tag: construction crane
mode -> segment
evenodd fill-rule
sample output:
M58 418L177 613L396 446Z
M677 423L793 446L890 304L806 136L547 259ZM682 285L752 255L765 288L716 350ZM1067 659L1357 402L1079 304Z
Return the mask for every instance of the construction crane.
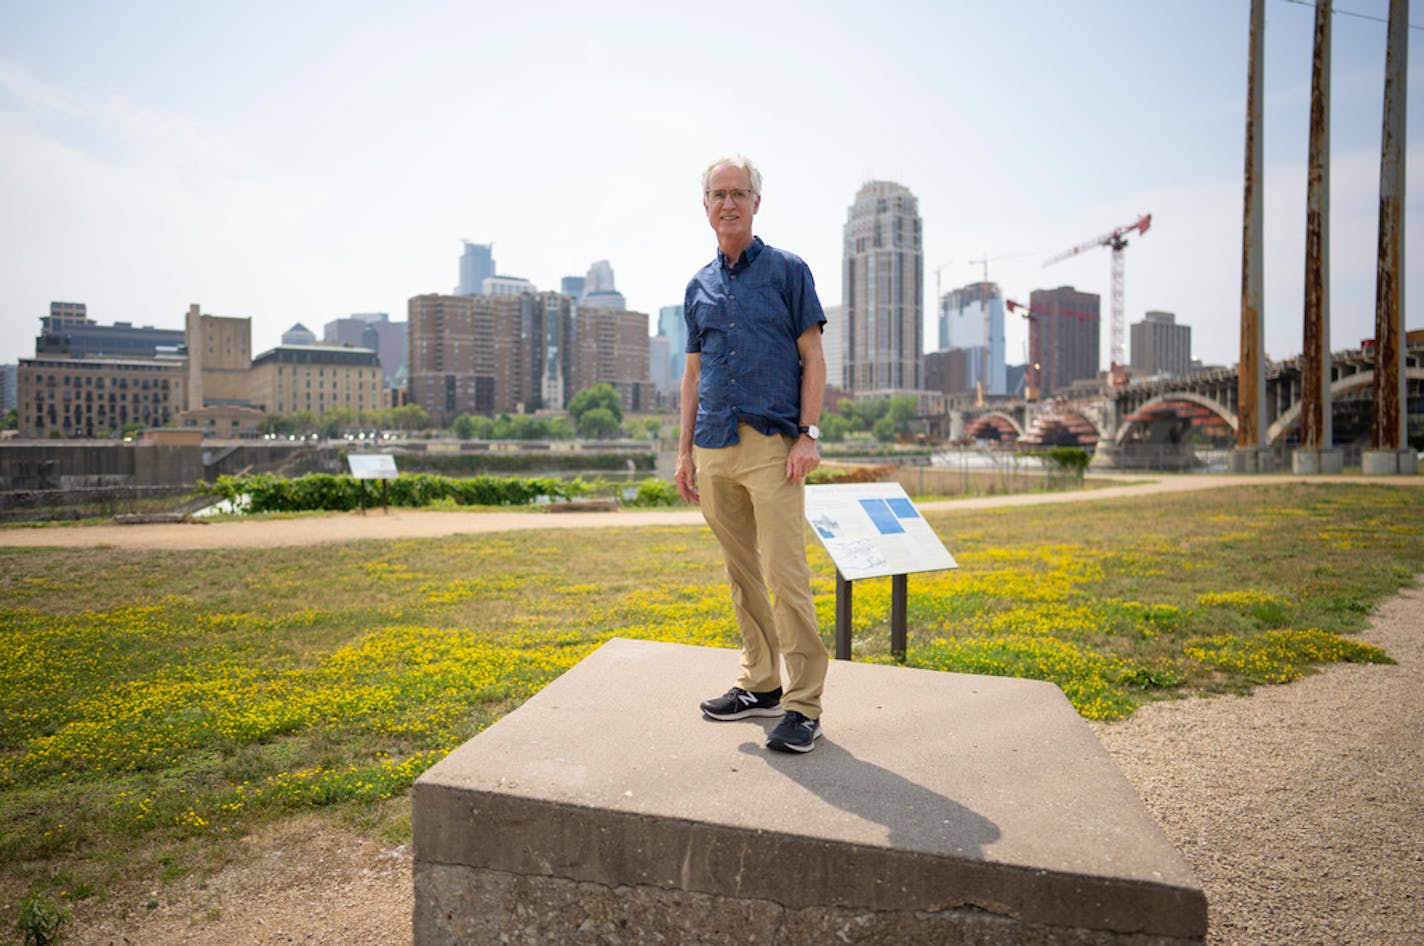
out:
M1021 316L1030 322L1029 343L1025 368L1025 401L1036 401L1040 394L1040 386L1039 375L1041 367L1039 360L1039 336L1033 325L1038 319L1039 314L1028 306L1011 299L1005 299L1005 305L1010 314L1022 308Z
M1110 332L1111 376L1114 384L1122 383L1125 364L1124 273L1123 251L1128 244L1127 235L1134 231L1143 236L1151 225L1151 214L1144 214L1132 224L1116 228L1108 233L1058 254L1045 261L1044 267L1100 246L1108 246L1112 248L1111 267L1112 292Z

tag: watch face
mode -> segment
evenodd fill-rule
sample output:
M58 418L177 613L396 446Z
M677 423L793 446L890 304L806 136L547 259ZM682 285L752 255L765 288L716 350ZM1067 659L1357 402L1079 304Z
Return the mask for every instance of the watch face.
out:
M821 435L819 427L813 424L808 426L807 431L808 435L814 440L819 440Z

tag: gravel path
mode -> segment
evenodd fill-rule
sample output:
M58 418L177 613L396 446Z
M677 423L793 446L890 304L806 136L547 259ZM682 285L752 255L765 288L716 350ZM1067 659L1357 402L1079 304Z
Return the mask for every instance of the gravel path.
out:
M1260 688L1252 696L1186 700L1149 705L1121 723L1093 725L1096 732L1196 874L1209 896L1210 942L1216 946L1334 946L1419 946L1424 943L1424 656L1424 588L1415 587L1384 603L1361 638L1384 648L1398 665L1336 665L1291 685Z

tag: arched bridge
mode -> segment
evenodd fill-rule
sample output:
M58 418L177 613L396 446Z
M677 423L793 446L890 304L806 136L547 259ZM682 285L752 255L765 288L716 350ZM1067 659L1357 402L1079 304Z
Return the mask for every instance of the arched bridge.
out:
M1226 449L1236 443L1239 379L1235 367L1213 369L1170 378L1137 380L1099 396L1059 398L1039 403L1003 399L989 404L952 407L944 433L965 440L994 441L1007 446L1081 446L1092 450L1102 440L1119 446L1192 444ZM1334 352L1331 369L1332 427L1336 444L1368 443L1373 396L1373 353L1368 348ZM1262 409L1268 447L1286 447L1298 442L1301 405L1301 373L1298 357L1269 363L1266 369L1266 397ZM1406 349L1406 385L1409 415L1424 416L1424 341L1416 337Z

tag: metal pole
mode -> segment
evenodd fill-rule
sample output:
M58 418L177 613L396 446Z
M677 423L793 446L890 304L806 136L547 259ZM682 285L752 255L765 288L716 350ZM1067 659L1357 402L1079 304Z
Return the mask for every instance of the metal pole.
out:
M892 575L891 626L891 654L895 660L903 662L907 652L907 574Z
M1405 162L1408 25L1408 0L1390 0L1383 115L1375 336L1375 361L1373 387L1374 407L1370 442L1375 450L1399 451L1406 442L1406 402L1404 360L1404 242Z
M1329 335L1329 111L1331 52L1331 25L1330 0L1316 0L1307 190L1303 344L1301 366L1301 447L1311 450L1330 449L1333 445L1332 416L1330 393L1331 353Z
M835 626L836 660L852 660L851 648L852 598L852 586L837 569L836 574L836 621Z
M1256 452L1255 460L1259 459L1259 448L1264 444L1261 414L1265 400L1265 379L1263 355L1262 296L1262 261L1263 197L1261 185L1263 144L1264 0L1251 0L1245 162L1242 267L1242 289L1238 394L1238 450ZM1256 464L1248 459L1247 471L1256 470Z

